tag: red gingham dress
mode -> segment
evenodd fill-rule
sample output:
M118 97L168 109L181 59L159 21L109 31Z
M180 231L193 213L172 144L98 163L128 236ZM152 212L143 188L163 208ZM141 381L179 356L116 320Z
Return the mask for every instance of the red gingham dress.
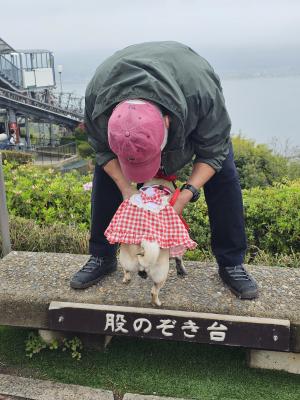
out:
M188 249L193 249L198 245L190 238L186 228L174 209L168 202L166 196L169 196L164 190L149 188L141 188L138 194L133 195L130 199L123 201L114 216L106 230L105 235L110 243L140 244L142 240L156 241L161 248L170 248L170 256L180 256Z

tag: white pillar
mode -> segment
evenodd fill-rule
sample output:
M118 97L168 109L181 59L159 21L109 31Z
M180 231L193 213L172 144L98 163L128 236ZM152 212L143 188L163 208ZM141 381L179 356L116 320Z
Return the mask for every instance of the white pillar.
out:
M2 242L2 251L4 256L11 252L11 246L9 228L9 224L8 213L6 203L6 194L5 190L4 177L2 167L2 156L0 151L0 230Z
M28 116L26 116L25 119L25 125L26 139L27 147L31 148L31 143L30 136L29 125Z
M281 370L296 374L300 374L300 353L284 352L271 351L261 350L250 350L249 353L248 363L251 368L256 368L276 370Z

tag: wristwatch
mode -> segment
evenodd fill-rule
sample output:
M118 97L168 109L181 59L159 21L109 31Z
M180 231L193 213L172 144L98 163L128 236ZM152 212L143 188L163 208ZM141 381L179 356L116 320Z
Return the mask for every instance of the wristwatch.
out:
M185 189L190 190L192 192L193 196L190 201L191 202L195 202L199 199L200 195L200 193L193 185L189 184L187 184L187 183L183 185L180 190L181 191Z

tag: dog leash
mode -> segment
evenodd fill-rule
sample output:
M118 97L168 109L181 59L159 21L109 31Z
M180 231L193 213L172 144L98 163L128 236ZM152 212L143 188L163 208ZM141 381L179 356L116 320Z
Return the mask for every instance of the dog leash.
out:
M169 201L169 203L172 207L175 204L180 193L180 189L178 188L177 187ZM179 215L180 218L186 229L187 230L191 229L189 227L189 226L185 220L182 215Z

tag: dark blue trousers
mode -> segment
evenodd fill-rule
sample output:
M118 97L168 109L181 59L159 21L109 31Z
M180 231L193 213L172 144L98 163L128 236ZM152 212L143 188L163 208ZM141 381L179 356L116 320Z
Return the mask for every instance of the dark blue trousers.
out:
M237 265L243 262L246 249L246 240L241 189L237 172L234 161L232 148L223 164L222 170L216 174L205 184L204 189L205 199L207 203L208 209L211 232L211 242L212 250L220 267ZM91 233L89 245L89 253L95 256L107 256L114 255L117 249L117 245L110 245L107 241L104 235L105 230L122 201L122 195L112 179L107 175L101 167L96 166L93 179L91 223Z

